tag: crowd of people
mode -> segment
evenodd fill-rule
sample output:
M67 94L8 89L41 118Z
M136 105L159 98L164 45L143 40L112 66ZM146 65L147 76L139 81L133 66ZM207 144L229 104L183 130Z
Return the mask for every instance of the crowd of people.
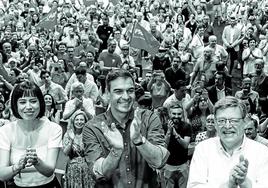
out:
M266 188L268 184L267 178L268 170L268 39L268 1L262 0L114 0L106 1L98 0L1 0L0 5L0 187L71 188L111 187L120 188L209 188L213 187L244 188ZM131 41L137 23L147 32L140 37L148 43L147 37L151 36L160 43L156 54L144 50L144 46L133 48ZM60 151L69 158L64 172L63 181L59 182L55 175L56 164Z

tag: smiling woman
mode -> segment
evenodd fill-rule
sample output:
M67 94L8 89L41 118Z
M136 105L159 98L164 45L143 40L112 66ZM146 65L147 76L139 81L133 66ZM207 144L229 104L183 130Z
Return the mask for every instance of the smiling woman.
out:
M0 180L4 181L13 178L16 185L16 187L35 187L37 186L41 188L48 187L60 187L55 177L54 172L58 153L61 146L62 131L60 126L50 121L44 116L45 112L45 105L44 98L40 89L38 86L28 81L24 81L16 86L12 92L11 97L11 108L17 120L6 125L0 128Z
M69 128L65 134L63 140L63 151L70 159L66 167L65 178L65 183L64 187L67 188L73 188L77 187L82 188L89 188L93 187L88 165L86 163L84 156L85 156L84 151L84 146L82 142L82 130L88 119L86 113L78 109L71 117L69 123Z

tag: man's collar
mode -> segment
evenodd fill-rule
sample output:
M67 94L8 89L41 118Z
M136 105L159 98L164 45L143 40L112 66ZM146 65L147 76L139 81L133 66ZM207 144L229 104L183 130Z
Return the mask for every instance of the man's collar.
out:
M108 126L111 127L109 126L113 123L115 123L117 128L119 128L119 127L124 129L126 127L116 120L111 111L111 108L110 108L106 111L106 115ZM134 109L131 109L131 110L128 114L126 118L127 120L126 124L128 124L130 121L131 123L134 118Z
M244 148L248 138L247 138L245 134L243 136L243 140L241 144L241 145L234 149L233 149L232 154L233 156L233 154L238 152L242 150ZM223 145L219 137L218 138L218 144L217 142L218 147L225 155L230 156L231 156L226 150Z
M222 86L224 87L220 90L216 85L216 89L219 93L220 92L225 90L225 86Z

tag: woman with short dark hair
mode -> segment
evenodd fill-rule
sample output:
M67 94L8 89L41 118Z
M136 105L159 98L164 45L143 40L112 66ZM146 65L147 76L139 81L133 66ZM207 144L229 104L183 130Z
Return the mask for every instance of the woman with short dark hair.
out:
M36 187L40 188L53 187L60 187L54 174L55 167L60 147L62 146L62 130L60 126L50 121L45 116L45 103L43 95L39 87L29 81L25 81L16 85L11 95L11 108L17 120L5 125L0 128L0 180L4 181L13 178L16 185L16 187Z

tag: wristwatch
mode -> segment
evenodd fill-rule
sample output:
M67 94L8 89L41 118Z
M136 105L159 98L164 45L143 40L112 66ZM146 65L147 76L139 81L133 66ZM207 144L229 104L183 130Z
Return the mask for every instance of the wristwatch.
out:
M145 144L146 140L147 139L143 136L142 135L142 140L140 142L136 143L133 142L134 145L136 146L140 146L144 144Z

